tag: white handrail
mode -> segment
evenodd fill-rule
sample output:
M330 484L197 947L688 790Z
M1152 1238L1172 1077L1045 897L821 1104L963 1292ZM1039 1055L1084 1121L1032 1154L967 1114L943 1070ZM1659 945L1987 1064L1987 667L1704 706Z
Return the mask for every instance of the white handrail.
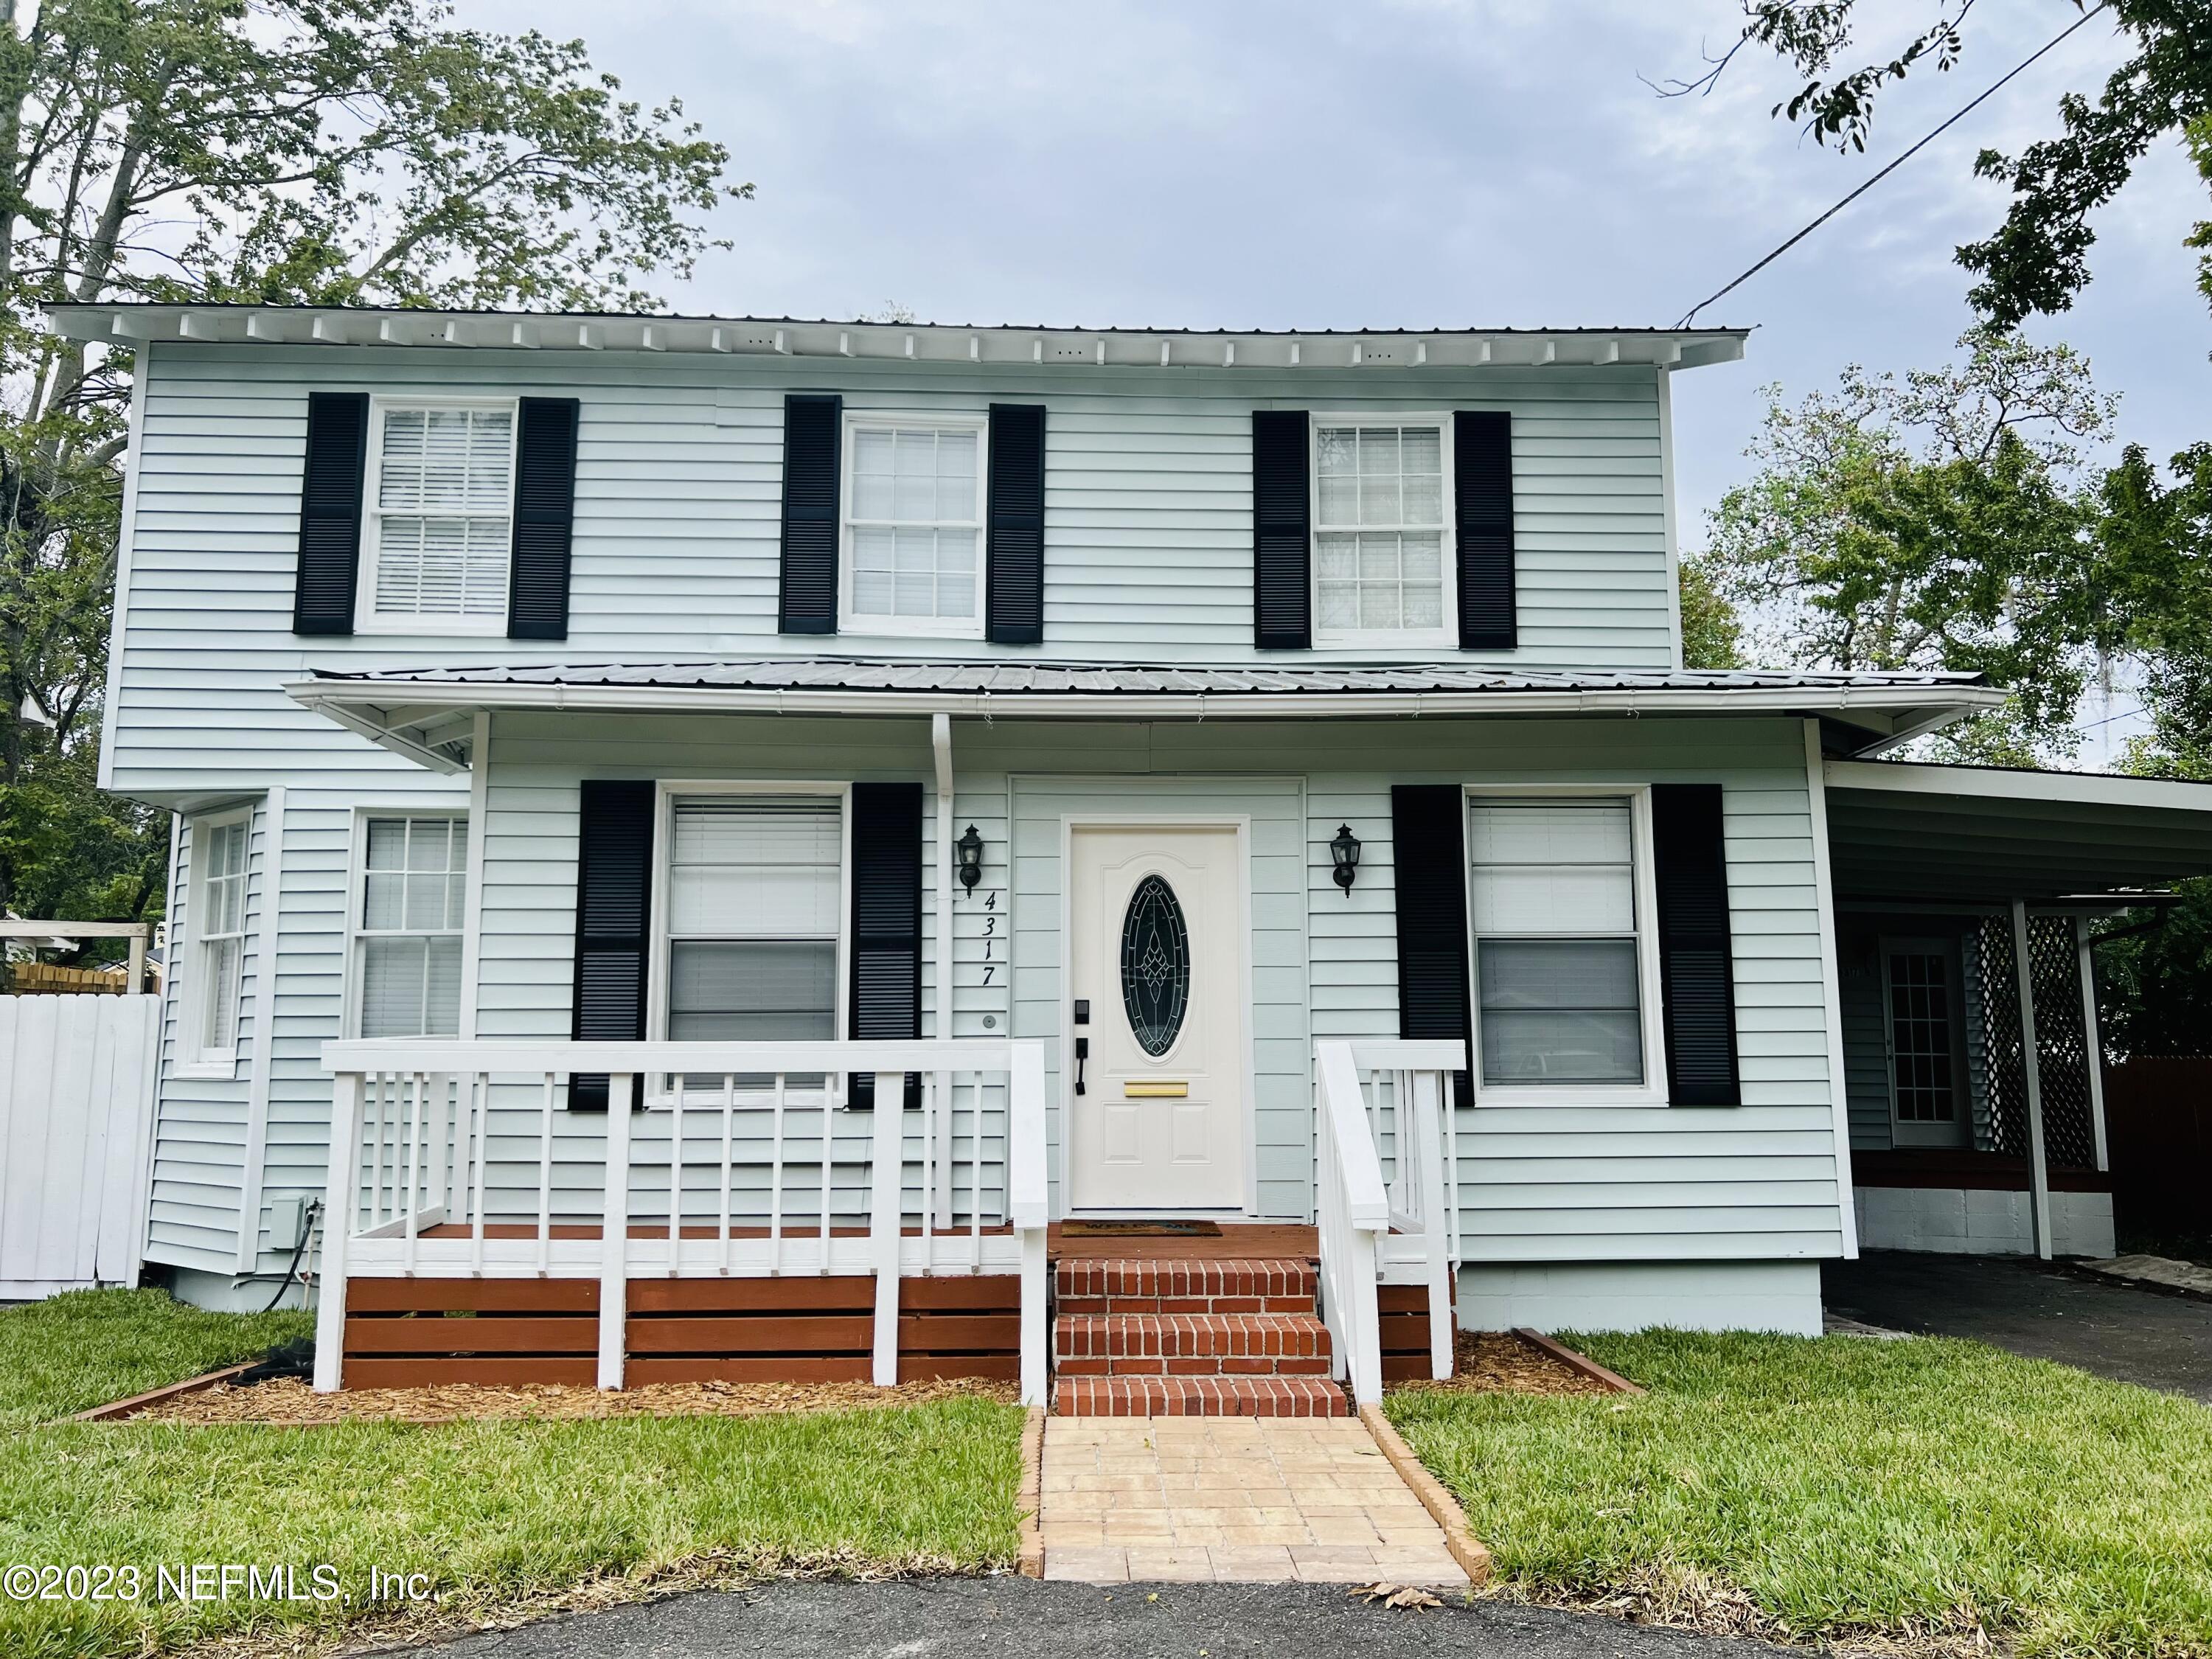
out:
M1357 1406L1377 1403L1382 1396L1376 1255L1376 1237L1389 1231L1389 1205L1350 1046L1342 1042L1323 1042L1316 1048L1319 1103L1317 1225L1324 1317Z
M1023 1405L1046 1405L1048 1364L1048 1190L1047 1172L1043 1047L1040 1042L1015 1044L1010 1069L1007 1175L1008 1219L1018 1235L1020 1255L1020 1392Z

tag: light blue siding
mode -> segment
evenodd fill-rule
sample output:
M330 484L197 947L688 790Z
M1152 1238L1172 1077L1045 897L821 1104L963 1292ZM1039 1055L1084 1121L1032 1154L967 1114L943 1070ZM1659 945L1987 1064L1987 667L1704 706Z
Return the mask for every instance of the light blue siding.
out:
M1497 659L1525 666L1666 666L1673 651L1658 382L1649 367L1310 371L998 368L988 374L933 365L678 358L303 347L234 349L166 342L141 356L144 411L117 709L109 732L117 787L139 793L263 787L279 772L296 784L404 777L405 764L289 703L276 688L308 666L793 654L775 631L783 392L834 386L851 407L980 410L993 398L1041 399L1048 405L1046 643L1039 648L855 635L805 643L850 655L1251 661L1250 411L1267 405L1328 410L1507 408L1514 416L1521 648ZM573 395L580 399L571 636L564 645L384 634L305 640L289 631L307 396L319 387L400 394ZM1417 659L1424 652L1267 654L1267 660Z

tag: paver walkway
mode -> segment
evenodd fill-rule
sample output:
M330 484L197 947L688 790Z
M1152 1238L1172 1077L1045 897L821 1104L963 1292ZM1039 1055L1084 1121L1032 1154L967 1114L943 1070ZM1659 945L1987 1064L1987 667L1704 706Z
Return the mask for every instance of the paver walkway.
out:
M1100 1419L1054 1417L1047 1420L1042 1467L1042 1530L1047 1577L1100 1583L1158 1581L1390 1583L1463 1587L1468 1577L1447 1550L1443 1532L1357 1419L1207 1418Z

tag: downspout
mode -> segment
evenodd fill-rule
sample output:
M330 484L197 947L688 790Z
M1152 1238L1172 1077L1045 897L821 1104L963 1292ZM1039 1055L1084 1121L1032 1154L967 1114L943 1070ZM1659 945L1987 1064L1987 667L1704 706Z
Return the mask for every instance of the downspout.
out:
M953 1036L953 926L955 878L953 775L950 715L940 711L931 716L931 739L934 763L936 811L935 848L937 860L933 1034L939 1041ZM939 1073L935 1079L937 1153L932 1161L941 1176L931 1201L938 1225L949 1227L952 1222L953 1078L950 1073Z

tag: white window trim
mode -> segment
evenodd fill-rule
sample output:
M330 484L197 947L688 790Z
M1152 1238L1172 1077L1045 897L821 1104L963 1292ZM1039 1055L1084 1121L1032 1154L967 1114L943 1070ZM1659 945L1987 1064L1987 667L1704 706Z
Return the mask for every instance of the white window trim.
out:
M647 1027L649 1040L667 1041L673 805L677 798L811 795L836 798L840 812L840 877L836 946L835 1041L848 1036L853 862L851 785L842 781L658 780L653 828ZM671 1075L653 1075L647 1083L647 1108L672 1107L678 1098ZM721 1097L693 1089L682 1095L684 1104L701 1104ZM738 1104L769 1104L767 1095L738 1094ZM843 1106L842 1079L832 1079L831 1106Z
M980 640L985 637L988 576L989 441L987 413L848 410L841 434L838 573L839 630L846 635ZM854 610L854 474L857 434L862 430L907 428L919 426L971 430L977 434L976 496L975 526L976 535L975 610L972 619L912 618L856 614Z
M1964 1007L1964 953L1955 935L1881 933L1876 938L1877 964L1881 985L1883 1055L1892 1148L1901 1150L1972 1150L1973 1144L1973 1120ZM1951 1121L1904 1120L1899 1112L1894 989L1891 959L1893 953L1935 955L1944 963L1950 1009L1950 1032L1954 1072Z
M252 957L252 933L246 924L252 903L252 807L251 804L191 817L190 886L184 934L191 988L184 1001L184 1022L170 1075L179 1078L234 1080L238 1075L246 964ZM246 827L242 869L246 884L237 937L240 943L238 1007L234 1012L234 1042L228 1051L204 1047L213 987L204 968L208 902L206 896L208 835L214 830L240 823Z
M1355 411L1313 411L1310 416L1308 451L1309 520L1309 601L1314 649L1404 647L1408 648L1457 647L1459 638L1457 561L1455 536L1454 422L1451 410L1362 410ZM1440 544L1441 626L1432 629L1325 629L1322 625L1319 541L1325 530L1321 520L1319 431L1324 427L1363 426L1422 426L1433 424L1439 429L1442 503ZM1332 532L1341 532L1350 527L1331 526Z
M342 1031L348 1040L360 1036L360 999L363 987L360 966L364 927L369 820L391 818L441 819L468 824L471 815L465 809L433 806L357 805L349 826L345 945L343 969ZM462 872L465 884L462 923L458 932L465 949L473 907L475 874L465 848ZM410 930L383 930L387 933L405 933Z
M1650 784L1486 782L1467 784L1463 790L1462 842L1468 949L1472 1077L1475 1107L1669 1106L1660 963L1656 929L1657 912ZM1480 799L1511 798L1626 799L1630 806L1633 894L1644 1071L1642 1084L1556 1084L1534 1086L1486 1085L1482 1080L1479 947L1473 914L1472 857L1467 847L1467 812Z
M508 623L506 605L496 616L478 617L426 617L414 614L380 615L375 604L379 534L381 460L385 420L392 410L505 410L510 413L509 493L507 510L510 528L509 556L511 582L512 538L520 427L519 398L483 398L388 395L372 396L363 479L361 534L354 629L356 634L505 637Z

